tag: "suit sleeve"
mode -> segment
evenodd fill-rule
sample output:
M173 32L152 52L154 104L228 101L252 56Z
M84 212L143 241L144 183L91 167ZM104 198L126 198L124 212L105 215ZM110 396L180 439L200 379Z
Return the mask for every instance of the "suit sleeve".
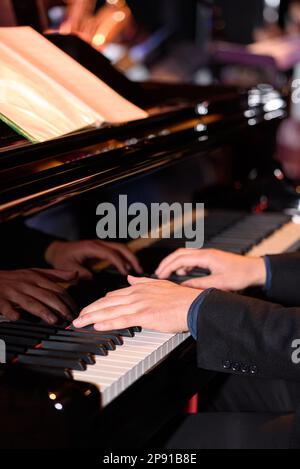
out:
M234 294L213 290L204 300L198 315L198 329L197 342L199 367L214 371L272 379L281 379L295 381L300 381L300 364L296 364L294 359L295 355L294 341L300 338L300 307L287 308L274 304Z
M270 276L267 294L269 299L277 303L283 303L287 305L300 305L300 253L296 253L292 254L286 254L274 256L268 256L268 260L270 268Z

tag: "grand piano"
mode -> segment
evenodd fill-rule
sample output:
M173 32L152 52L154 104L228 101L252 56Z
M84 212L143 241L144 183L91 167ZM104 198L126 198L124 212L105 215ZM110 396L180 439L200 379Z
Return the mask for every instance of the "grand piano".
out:
M0 129L0 220L3 231L13 230L18 223L59 210L72 213L80 237L95 237L96 207L102 201L115 201L119 194L126 194L131 202L202 202L206 203L205 224L205 245L248 255L288 251L296 248L300 239L299 227L284 212L268 212L260 194L252 191L253 179L274 173L273 156L277 126L286 115L286 102L278 92L266 85L250 90L220 87L199 87L192 85L166 85L151 83L134 84L114 69L106 59L76 37L52 35L49 39L131 101L149 111L150 117L145 120L84 131L41 144L29 144L2 123ZM214 374L197 368L194 341L186 334L162 334L137 328L100 334L91 329L75 331L67 324L48 326L35 321L25 314L19 323L0 322L0 338L6 341L8 363L0 367L0 448L93 448L108 449L161 447L172 428L174 420L180 416L195 393L204 391L214 379ZM110 267L101 265L96 270L94 280L80 284L70 289L79 309L109 291L126 286L126 280ZM185 240L138 240L130 245L140 258L147 275L151 276L159 262L165 255L184 245ZM55 225L57 237L65 235ZM204 275L202 271L194 271L191 276ZM174 276L173 281L180 282L184 279Z

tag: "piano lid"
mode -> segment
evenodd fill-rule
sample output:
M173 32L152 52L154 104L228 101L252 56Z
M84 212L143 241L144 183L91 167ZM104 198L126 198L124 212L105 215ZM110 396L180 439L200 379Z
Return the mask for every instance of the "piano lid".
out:
M111 74L112 66L90 47L92 56L96 55L99 60L99 77L103 78L103 69L107 74L106 78L120 79L119 86L129 86L131 93L136 89L137 94L135 102L142 98L145 107L150 106L154 107L149 118L119 125L112 125L94 130L87 130L40 144L26 144L3 125L0 129L1 140L0 157L0 221L6 221L17 217L30 215L93 190L111 185L148 173L156 171L183 159L207 154L209 148L215 148L235 137L243 129L249 129L258 125L266 125L271 121L284 118L286 103L276 91L269 87L263 87L247 92L232 88L216 87L201 87L185 85L133 84L115 71ZM74 45L85 48L81 41L74 38L65 38L68 45Z
M104 187L163 168L185 158L204 155L211 149L231 141L244 129L254 128L259 125L266 125L285 116L285 102L277 96L264 97L263 102L253 102L253 98L244 93L232 100L232 96L203 101L193 105L153 116L143 120L96 130L82 132L45 143L3 150L0 154L0 222L19 216L27 216L95 189ZM273 110L276 102L277 109Z

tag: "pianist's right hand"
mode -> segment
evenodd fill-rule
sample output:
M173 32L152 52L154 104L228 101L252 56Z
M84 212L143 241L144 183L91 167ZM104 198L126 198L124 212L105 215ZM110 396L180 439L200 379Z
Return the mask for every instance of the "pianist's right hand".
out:
M267 274L265 262L263 258L248 257L232 254L217 250L211 249L203 249L199 250L191 249L179 249L163 260L156 272L157 277L162 280L167 279L175 272L180 276L186 276L191 271L196 268L208 270L211 274L200 278L196 278L186 281L183 285L189 287L203 290L211 288L215 288L226 291L240 291L250 287L255 287L264 286L266 283Z
M68 272L56 270L28 269L29 270L7 271L0 271L0 313L8 319L12 321L17 321L20 317L20 310L23 310L31 314L40 318L49 324L55 324L59 318L72 321L76 311L76 307L64 288L57 283L74 282L77 278L76 274Z

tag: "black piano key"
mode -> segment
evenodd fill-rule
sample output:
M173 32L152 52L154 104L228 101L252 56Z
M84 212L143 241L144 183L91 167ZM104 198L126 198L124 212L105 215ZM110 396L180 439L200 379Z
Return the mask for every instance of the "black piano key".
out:
M204 277L210 275L210 271L206 269L196 268L195 268L189 272L188 273L187 275L191 277L195 277L199 278L200 277Z
M124 329L120 330L110 331L109 332L115 333L123 337L131 338L135 336L134 328L130 328L128 329Z
M138 326L130 328L133 332L134 333L140 333L142 332L142 328Z
M17 354L12 352L7 352L6 350L6 363L9 363L14 360L17 356Z
M101 337L112 340L116 346L122 346L124 343L122 336L117 334L109 333L96 332L98 336L99 333Z
M55 328L58 332L60 330L64 330L68 329L71 325L71 323L69 322L62 322L60 323L56 325L55 324Z
M85 338L76 337L72 336L68 336L63 334L64 335L60 335L50 336L48 340L52 340L64 342L69 342L81 344L86 344L89 346L94 345L98 346L100 345L108 350L112 351L116 349L116 344L115 346L114 342L109 339L100 339L96 337L94 338L89 337Z
M214 249L223 250L224 252L228 252L237 254L241 255L247 252L248 250L245 248L237 247L233 245L229 246L230 245L223 245L216 243L210 243L210 244L205 246L205 248L210 249L210 248Z
M105 338L99 334L90 334L90 336L87 332L86 334L73 332L74 331L59 331L55 336L55 340L61 340L60 337L63 340L66 339L66 341L81 342L93 342L102 345L108 349L109 350L114 350L116 349L116 345L114 341L109 338Z
M252 247L260 243L260 242L265 238L260 236L259 239L254 239L256 238L251 239L247 239L234 242L236 241L233 239L228 238L228 240L223 239L219 241L213 241L213 243L217 243L218 245L225 246L233 246L237 248Z
M81 371L85 371L87 368L86 364L82 360L73 358L69 359L63 358L59 358L51 356L41 356L25 354L26 355L18 355L18 363L28 365L34 365L65 369Z
M70 326L70 322L63 321L59 321L58 323L53 325L53 326L46 323L40 320L38 321L32 321L24 319L21 319L14 323L16 324L23 325L28 327L31 328L37 328L42 330L46 330L50 329L55 330L62 330Z
M133 330L129 329L121 329L123 330L105 331L105 333L114 334L124 337L134 337L134 333ZM89 331L94 331L95 333L94 325L91 325L86 327L85 326L84 330Z
M169 281L177 284L180 285L185 282L195 278L188 275L181 276L174 274L169 277Z
M95 331L87 331L83 329L77 329L79 330L71 329L70 330L60 331L59 330L57 334L58 336L63 335L68 335L76 337L88 338L89 341L89 337L97 337L111 340L116 345L123 345L123 341L122 337L116 334L112 334L99 332Z
M16 363L14 366L17 368L28 370L28 371L44 375L48 375L53 376L59 378L71 379L72 381L73 377L72 374L70 370L57 367L49 367L37 365L33 365L21 364Z
M93 365L96 363L95 359L93 355L89 353L84 353L82 352L78 353L66 352L59 350L37 349L29 349L26 354L41 356L49 356L58 358L71 359L79 359L83 361L84 363L88 364Z
M2 328L19 331L24 331L24 332L28 331L39 332L43 334L53 334L55 333L57 329L53 326L44 326L36 324L20 323L19 321L17 322L10 322L1 323L0 326L0 334L2 329Z
M21 330L15 329L5 328L1 327L0 330L0 336L5 335L22 337L26 338L26 337L34 339L46 339L49 335L38 331Z
M179 276L181 275L174 274L171 276L169 280L180 284L186 281L193 280L191 279L206 277L210 275L210 271L203 269L199 268L195 268L189 272L185 275Z
M108 354L107 349L100 345L85 343L80 344L72 342L64 342L56 341L54 337L54 340L43 340L41 344L41 348L51 350L61 350L66 352L70 351L71 352L80 353L78 352L89 353L101 356L107 356Z
M250 251L251 247L249 248L242 248L226 247L221 249L225 252L227 252L233 254L243 255Z
M247 230L239 231L232 230L225 233L222 233L219 237L218 235L217 239L229 239L233 242L252 241L259 241L259 239L263 236L265 236L265 230L258 231L254 232L252 229L250 232L249 227Z
M219 246L224 247L244 248L248 246L250 246L250 248L253 244L253 242L249 242L248 240L240 241L239 243L235 242L230 239L221 239L223 240L216 239L209 243L208 244L209 247Z
M40 342L41 341L37 339L24 337L9 335L1 334L0 332L0 339L4 340L7 346L8 345L18 346L33 347L37 346Z
M7 344L6 348L6 352L12 353L18 355L16 354L21 354L25 352L27 349L27 347L18 346Z

